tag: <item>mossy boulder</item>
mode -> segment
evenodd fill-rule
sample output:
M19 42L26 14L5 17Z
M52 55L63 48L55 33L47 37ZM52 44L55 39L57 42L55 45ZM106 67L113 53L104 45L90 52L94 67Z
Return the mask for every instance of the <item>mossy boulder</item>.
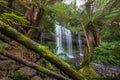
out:
M83 74L83 76L87 78L89 80L93 80L100 79L101 78L99 74L96 73L94 69L90 66L85 66L79 70L79 73Z

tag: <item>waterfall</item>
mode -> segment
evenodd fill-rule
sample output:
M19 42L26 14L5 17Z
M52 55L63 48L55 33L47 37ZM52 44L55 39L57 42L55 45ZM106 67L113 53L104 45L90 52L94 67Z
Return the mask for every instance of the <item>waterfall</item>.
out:
M55 24L56 29L55 27L56 39L56 45L57 49L56 53L57 55L61 53L67 53L67 56L71 58L73 58L73 53L72 49L73 51L72 46L72 36L71 31L66 28L61 26L57 24ZM65 46L64 47L64 45L65 45ZM65 51L65 49L66 49L66 50Z
M55 25L56 29L55 27L56 39L56 45L57 49L56 54L59 54L64 52L62 48L62 27L60 25L56 24Z
M64 40L65 42L63 43L66 43L67 52L68 54L67 53L68 57L73 58L73 54L72 41L72 36L71 31L64 27L62 27L62 31L64 38L62 38L66 40Z
M43 32L41 33L40 42L43 43L44 42L44 38L43 40L44 36L44 33Z
M80 56L83 56L82 43L81 35L79 34L78 33L78 37L79 49L80 52L79 53Z

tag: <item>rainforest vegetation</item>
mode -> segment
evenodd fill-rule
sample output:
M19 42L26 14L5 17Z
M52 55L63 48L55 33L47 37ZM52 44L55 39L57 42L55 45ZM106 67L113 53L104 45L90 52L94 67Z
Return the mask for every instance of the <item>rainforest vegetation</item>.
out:
M120 0L0 0L0 80L120 80Z

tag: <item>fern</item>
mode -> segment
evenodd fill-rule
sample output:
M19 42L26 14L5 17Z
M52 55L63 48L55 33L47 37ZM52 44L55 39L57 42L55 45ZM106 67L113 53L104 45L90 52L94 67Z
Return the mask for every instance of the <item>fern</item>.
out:
M120 52L117 51L120 51L120 42L113 42L109 43L107 42L103 42L99 47L94 50L90 57L91 61L101 61L107 64L112 64L119 65L120 67Z
M114 41L120 41L120 27L109 26L107 27L102 30L101 31L102 36L101 37L103 41L111 42ZM111 37L111 35L112 35L112 36Z

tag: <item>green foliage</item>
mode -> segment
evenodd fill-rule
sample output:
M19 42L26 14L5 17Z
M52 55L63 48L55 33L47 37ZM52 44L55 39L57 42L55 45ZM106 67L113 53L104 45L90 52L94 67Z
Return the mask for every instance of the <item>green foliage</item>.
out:
M30 22L26 20L23 16L19 16L13 13L4 13L0 15L0 20L6 23L7 24L12 25L10 26L19 25L29 25L30 23Z
M49 13L50 17L56 21L58 21L62 26L70 28L70 30L74 31L78 31L82 29L78 26L80 26L80 23L84 23L83 24L87 29L87 27L92 25L94 27L98 27L102 25L103 26L104 24L104 26L108 24L110 24L110 18L113 18L118 15L120 10L118 9L120 8L114 8L113 6L111 10L111 7L114 3L119 4L114 1L108 0L90 0L84 5L82 5L86 8L82 9L78 9L76 6L75 8L75 4L65 5L67 4L60 3L56 5L50 5L46 6L47 11L49 11ZM92 10L90 6L90 5L93 5ZM106 24L105 22L106 20Z
M8 78L11 80L30 80L30 79L27 75L20 73L22 72L17 71L16 72L9 74Z
M57 5L48 5L47 7L48 11L49 9L51 13L52 11L51 17L56 20L62 22L60 21L65 20L63 19L67 16L64 15L68 13L66 13L67 11L66 12L67 6L64 4L59 4Z
M23 3L22 4L19 2L15 2L14 1L13 6L14 9L22 14L24 14L26 12L27 8L27 4Z
M107 27L102 30L101 31L101 37L103 41L111 42L114 41L120 41L120 28L119 27L115 27L112 26L108 27Z
M59 72L59 69L58 69L52 64L48 61L42 58L41 61L40 65L50 70L55 72ZM40 73L41 76L48 77L48 76L42 73Z
M111 18L120 14L120 8L117 8L113 9L110 13L105 16L105 18Z
M40 29L41 28L43 32L51 34L50 33L50 31L54 31L54 23L51 18L50 19L48 15L49 15L47 12L47 10L44 14L44 17L43 15L42 19L40 23L41 23Z
M99 47L95 48L95 49L91 55L90 59L92 60L90 61L101 61L107 64L112 64L119 65L120 67L120 51L119 53L120 49L120 42L113 42L109 43L107 42L103 42Z
M76 14L74 13L74 9L71 9L73 8L69 5L63 4L64 3L59 3L56 5L50 5L46 6L46 8L48 12L49 16L50 14L50 19L51 17L53 21L56 21L60 23L60 25L64 26L65 27L70 28L72 30L74 28L74 30L78 30L79 29L75 29L77 27L78 23L77 19L78 19Z
M42 63L44 63L42 65L48 69L53 70L51 71L56 71L58 69L56 67L46 60L44 59Z

